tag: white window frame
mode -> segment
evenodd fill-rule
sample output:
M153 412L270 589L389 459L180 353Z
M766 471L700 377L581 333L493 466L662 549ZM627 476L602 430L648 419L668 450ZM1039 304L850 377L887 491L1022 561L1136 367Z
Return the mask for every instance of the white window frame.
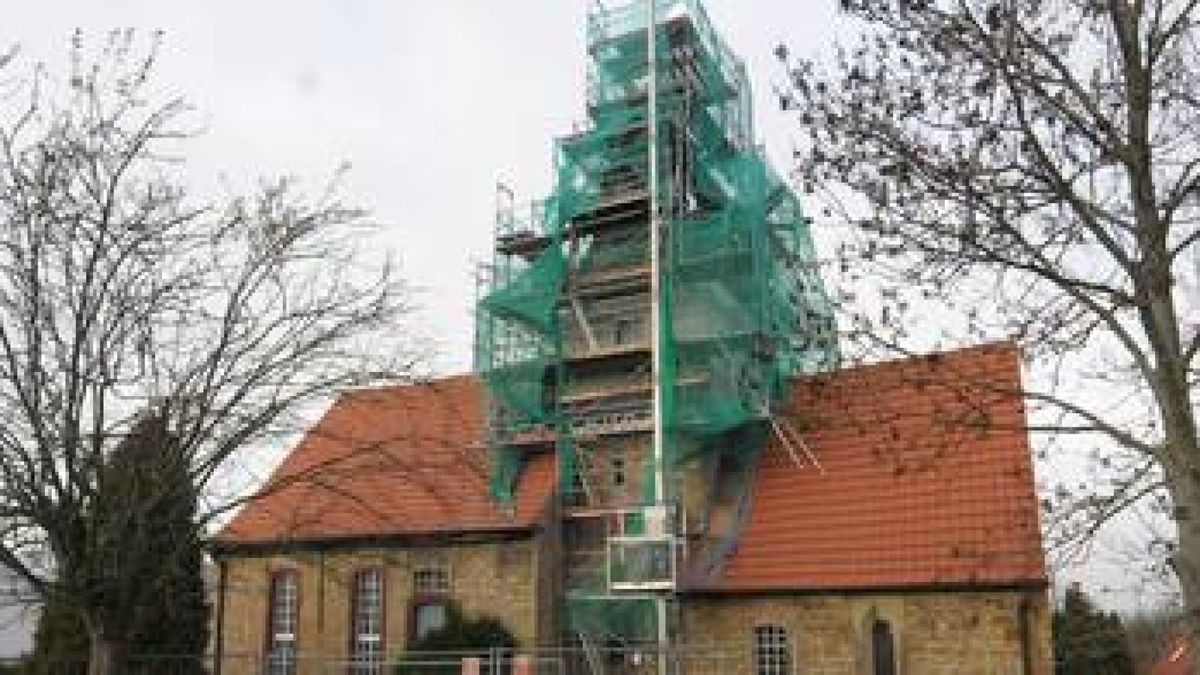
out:
M756 675L792 675L795 662L790 631L783 625L772 623L755 625L752 634L752 672Z
M413 570L412 576L413 592L419 596L436 596L449 594L451 589L451 572L449 564L443 560L427 561L417 564Z
M279 570L271 574L268 603L270 639L268 658L268 674L273 675L293 675L296 671L297 651L298 600L299 586L298 573L294 570Z
M384 612L386 597L386 582L382 568L375 567L361 569L355 573L352 604L354 613L352 619L352 672L356 675L381 675L384 658L383 650ZM373 585L364 584L368 579L373 579ZM374 594L373 600L368 597L370 593Z

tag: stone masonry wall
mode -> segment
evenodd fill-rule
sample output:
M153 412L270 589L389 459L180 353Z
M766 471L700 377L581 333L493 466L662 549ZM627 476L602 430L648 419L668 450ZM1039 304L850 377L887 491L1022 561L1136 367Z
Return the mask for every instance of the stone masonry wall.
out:
M1018 608L1023 598L1030 603L1029 618L1033 669L1028 675L1051 675L1050 612L1045 591L1013 592L956 592L837 596L807 596L684 600L682 611L684 641L700 652L712 649L729 655L730 661L721 669L729 675L753 675L754 627L768 623L788 629L794 673L809 675L871 675L871 629L878 618L891 624L894 637L898 675L1023 675Z
M267 644L267 601L271 575L274 570L294 569L298 576L297 647L300 653L298 675L321 673L318 661L346 660L350 645L351 586L357 570L374 567L384 571L385 604L384 619L385 651L390 655L401 655L409 639L413 598L413 571L424 562L439 559L449 565L450 591L445 597L458 604L468 616L487 615L500 618L524 648L538 644L538 626L535 576L537 551L533 539L515 541L465 544L439 547L368 549L352 551L290 553L286 555L225 556L227 571L223 634L224 675L248 675L259 672L259 663Z
M787 628L794 673L809 675L871 675L870 632L875 619L885 620L893 627L899 675L1051 675L1050 614L1045 591L964 591L862 595L810 595L682 599L680 642L700 654L724 653L718 664L723 675L753 675L754 626L772 624ZM349 650L350 586L357 570L374 566L385 571L385 633L387 654L402 655L410 632L413 570L423 562L441 557L450 567L450 598L471 615L486 614L498 617L514 632L522 648L547 647L554 643L553 589L537 571L551 562L549 547L532 538L513 542L476 543L451 546L224 557L227 566L222 675L257 675L266 641L268 587L272 571L289 567L298 573L298 646L301 656L297 675L318 675L322 660L328 664L346 659ZM1022 671L1019 605L1028 602L1033 670L1027 674ZM542 598L538 599L538 576L543 578Z

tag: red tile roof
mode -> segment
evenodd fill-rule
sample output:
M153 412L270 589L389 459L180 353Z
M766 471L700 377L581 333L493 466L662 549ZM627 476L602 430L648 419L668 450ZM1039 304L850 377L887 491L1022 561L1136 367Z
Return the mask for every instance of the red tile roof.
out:
M713 586L725 590L882 587L918 585L1040 583L1046 579L1030 453L1020 390L1019 352L1013 345L998 344L848 369L796 381L788 418L825 471L798 466L777 440L768 446L756 477L750 516L736 549Z
M797 381L787 418L825 470L798 466L777 440L769 444L755 479L751 515L733 554L706 590L847 589L921 585L1043 583L1045 576L1030 455L1021 400L1018 353L1011 345L994 345L843 370ZM524 471L513 515L503 514L487 496L487 460L481 443L483 402L479 383L468 375L421 385L356 391L342 396L276 471L269 484L279 486L244 508L218 537L220 543L263 543L528 527L536 521L553 489L555 468L550 454L539 455Z
M513 514L504 514L488 496L488 460L482 444L482 390L473 376L459 376L425 384L358 390L343 394L274 472L262 497L249 502L217 537L219 544L267 543L461 531L495 530L530 526L537 520L553 488L555 467L552 456L544 453L524 470Z

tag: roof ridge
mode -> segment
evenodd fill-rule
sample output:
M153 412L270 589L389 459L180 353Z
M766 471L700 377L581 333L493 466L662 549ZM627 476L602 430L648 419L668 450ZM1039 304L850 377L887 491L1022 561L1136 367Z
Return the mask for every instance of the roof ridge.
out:
M856 363L831 370L793 376L792 381L804 381L826 377L858 374L872 370L922 363L934 362L943 359L961 359L977 352L997 351L1021 353L1021 348L1015 340L1005 339L921 353L899 354L874 361Z

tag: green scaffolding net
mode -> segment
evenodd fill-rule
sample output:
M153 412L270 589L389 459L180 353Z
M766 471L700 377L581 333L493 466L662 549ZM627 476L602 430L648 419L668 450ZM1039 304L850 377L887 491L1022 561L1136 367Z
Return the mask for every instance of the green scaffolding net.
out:
M838 359L831 305L820 278L808 222L795 195L754 144L750 87L744 66L718 36L699 0L657 0L654 39L657 98L654 147L649 143L647 4L644 0L621 7L595 9L588 19L588 127L555 142L553 194L523 211L507 210L498 217L496 255L477 306L475 364L490 394L489 439L493 449L492 494L499 500L511 500L525 451L513 440L540 428L555 446L562 493L574 489L578 460L572 420L562 397L576 374L567 364L579 338L571 328L568 291L572 277L649 267L648 159L653 152L660 168L656 189L663 224L659 258L660 375L665 472L727 452L756 457L767 434L745 432L761 425L786 396L793 375L830 368ZM569 604L572 625L626 634L646 629L646 603L613 597L600 581ZM610 311L622 298L592 300L593 311ZM609 228L605 223L633 218L639 227ZM635 322L626 328L640 339L646 327ZM648 503L669 497L647 491ZM734 442L752 436L756 443Z

